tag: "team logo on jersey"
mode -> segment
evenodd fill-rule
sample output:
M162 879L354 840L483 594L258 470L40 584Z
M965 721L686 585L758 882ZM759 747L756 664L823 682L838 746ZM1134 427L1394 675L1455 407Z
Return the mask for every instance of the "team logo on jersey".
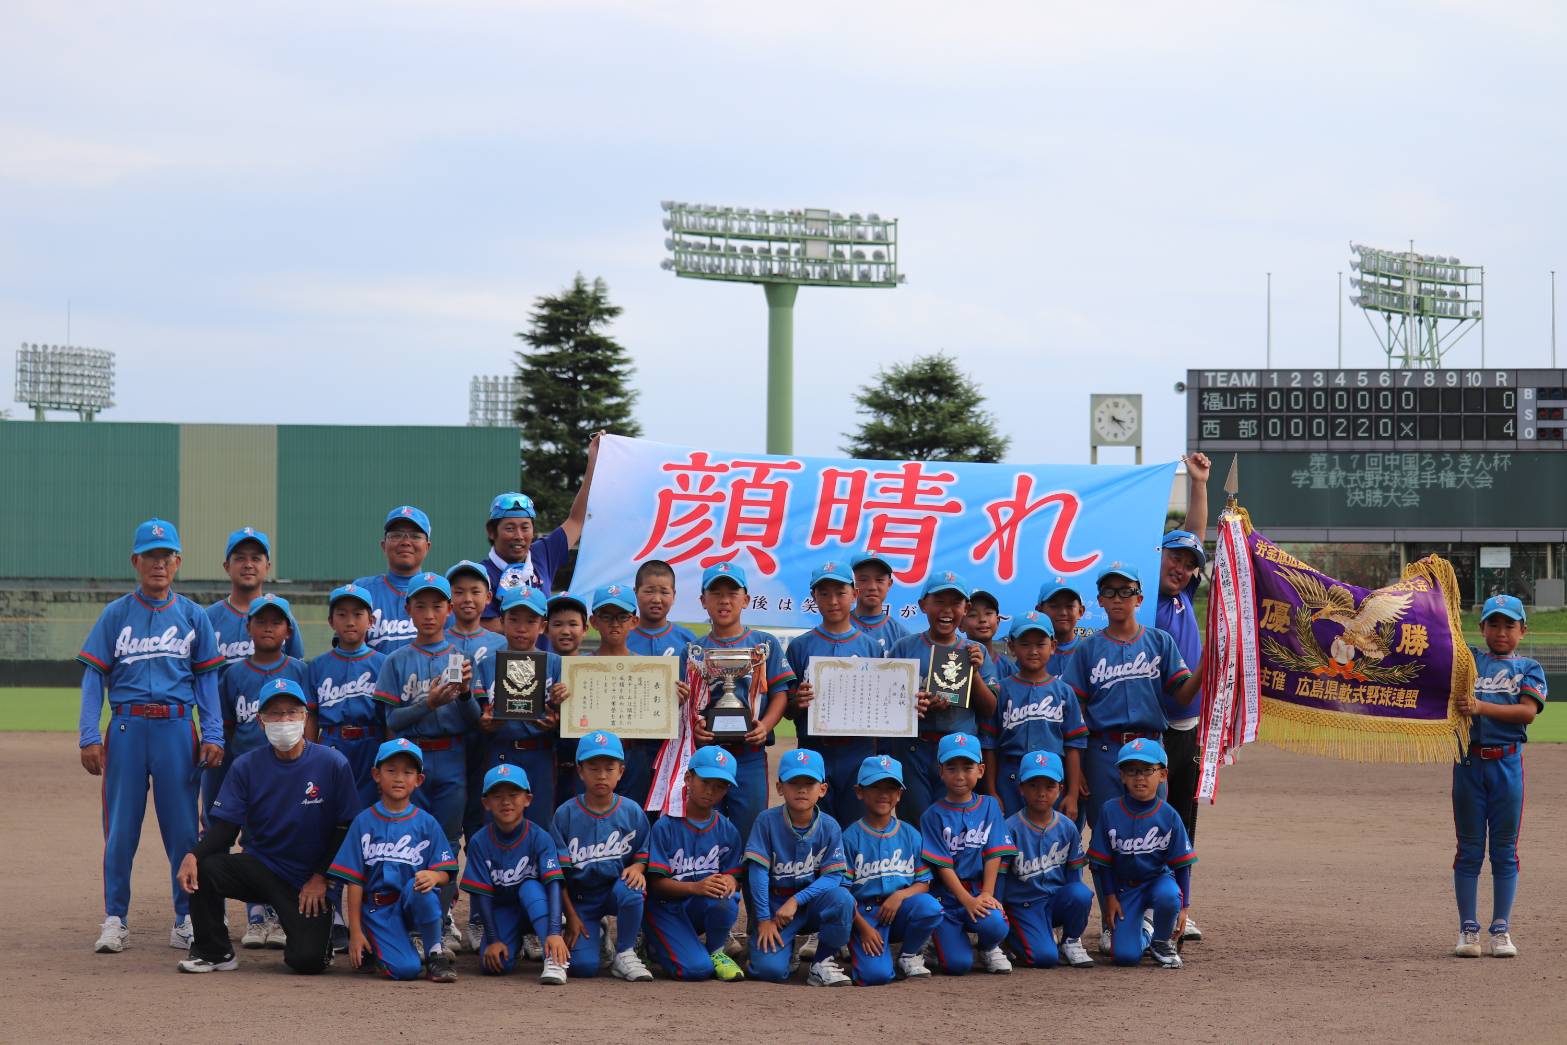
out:
M547 874L558 866L553 857L547 857L540 868L529 855L521 855L512 866L498 866L495 860L486 860L492 884L498 887L514 886L526 880L538 878L541 871Z
M625 857L633 855L635 848L636 831L623 832L615 829L602 841L584 845L576 836L567 841L566 854L570 865L579 869L588 864L607 861L622 862Z
M1107 832L1109 846L1113 851L1129 855L1143 855L1165 852L1170 846L1174 829L1168 829L1161 833L1158 827L1150 827L1144 834L1127 837L1120 835L1116 829L1112 827Z
M428 839L424 839L414 844L412 834L406 834L395 840L377 841L367 832L361 836L362 857L366 865L380 862L405 864L416 868L424 863L424 853L433 843Z
M677 849L671 854L670 863L671 877L678 879L694 876L704 877L721 872L723 868L723 860L730 848L726 846L714 845L704 853L694 853L688 857L683 847Z
M321 791L313 781L308 781L304 792L305 796L300 805L318 805L323 803L323 799L321 795Z
M339 685L329 678L323 679L318 688L318 702L321 707L331 707L355 697L373 697L375 680L371 672L367 671L360 674L357 678L345 680Z
M196 635L193 629L181 635L177 626L172 626L156 636L134 637L131 626L125 626L117 637L114 650L115 658L124 663L160 658L188 658Z
M1162 656L1151 657L1143 650L1130 662L1115 665L1111 665L1102 657L1089 673L1089 684L1096 686L1103 684L1106 688L1125 681L1136 679L1149 679L1156 680L1161 677Z
M1504 668L1491 675L1478 676L1473 684L1476 694L1484 693L1501 694L1517 696L1521 689L1524 677L1522 673L1516 674L1510 673Z
M1066 865L1070 858L1070 848L1065 842L1057 841L1052 844L1049 849L1033 857L1021 857L1014 860L1010 873L1020 880L1027 880Z
M905 858L903 849L899 847L886 856L871 860L867 860L864 853L856 853L851 878L857 884L862 884L868 881L883 878L905 878L913 881L918 871L918 860L913 852Z

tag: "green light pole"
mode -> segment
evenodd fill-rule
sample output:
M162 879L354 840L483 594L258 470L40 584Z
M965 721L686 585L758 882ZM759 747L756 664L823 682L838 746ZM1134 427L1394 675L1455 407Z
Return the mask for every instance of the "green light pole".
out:
M720 207L664 201L667 256L660 267L684 277L762 285L768 308L768 352L767 453L787 455L793 453L793 308L801 285L892 288L905 281L897 262L897 221L873 213L844 215L823 209L772 210Z

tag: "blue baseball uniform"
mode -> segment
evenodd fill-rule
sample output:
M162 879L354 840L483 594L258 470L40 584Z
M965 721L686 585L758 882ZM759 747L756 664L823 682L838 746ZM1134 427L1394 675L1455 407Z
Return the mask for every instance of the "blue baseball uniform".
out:
M463 819L463 835L466 839L477 833L484 823L484 812L481 801L482 793L482 779L486 769L483 743L471 743L466 746L465 757L467 771L465 808ZM463 631L451 622L446 631L447 639L474 665L475 678L479 671L479 665L507 646L505 637L478 626L473 631Z
M1469 746L1462 760L1454 765L1452 796L1457 843L1453 870L1462 924L1476 928L1478 880L1488 840L1494 895L1492 931L1508 928L1519 866L1517 845L1524 805L1523 745L1527 742L1527 727L1520 723L1506 723L1478 715L1471 718ZM1491 704L1514 705L1531 698L1542 711L1547 697L1547 683L1542 667L1534 660L1516 655L1498 656L1484 648L1470 647L1476 661L1475 699Z
M532 801L524 814L546 832L552 827L556 790L556 751L559 731L558 726L546 726L537 721L499 720L494 731L483 734L483 766L485 771L501 763L519 766L526 772L532 788ZM482 704L491 704L495 681L496 662L493 655L475 665L474 689ZM544 686L546 692L562 679L561 658L553 653L546 653L546 675Z
M891 651L898 641L911 634L909 628L885 608L877 615L866 616L851 612L851 622L869 636L878 646L882 657L892 657Z
M684 661L689 645L698 641L694 634L683 626L667 620L661 628L651 632L639 627L633 629L627 634L626 642L628 650L635 655L662 656L678 656Z
M499 600L504 591L518 587L530 587L549 593L552 588L555 574L564 562L570 550L569 542L563 530L558 528L531 542L527 559L519 563L509 563L500 557L492 547L487 556L480 560L488 575L492 598L482 613L482 619L491 619L499 616Z
M936 758L937 746L942 736L958 732L973 734L979 732L972 701L968 707L934 710L919 719L919 736L913 741L897 741L882 744L882 749L898 757L904 765L906 790L900 808L911 820L918 819L923 823L923 811L945 792ZM888 657L916 659L920 662L921 683L929 677L932 656L937 646L925 631L902 638L892 648ZM999 679L995 666L988 653L984 651L981 663L974 676L983 680L993 693L999 688ZM940 646L942 650L967 646L968 640L959 637L954 643Z
M631 629L625 641L630 654L644 656L674 656L680 658L680 675L684 678L686 656L689 645L697 642L696 636L683 626L666 620L662 627L654 631L648 631L640 627ZM644 806L651 790L653 766L662 745L661 741L629 739L623 741L626 758L625 772L616 790Z
M754 718L760 720L772 697L786 694L795 682L795 676L788 663L784 644L768 633L746 627L737 637L719 640L711 631L698 643L705 649L723 649L767 645L765 664L766 694L752 694L752 676L748 674L734 681L734 693L738 699L749 704ZM737 785L731 788L720 808L743 837L747 837L755 818L768 805L768 785L765 746L753 746L740 742L722 745L736 756ZM770 734L766 744L771 745L773 739Z
M965 934L976 933L981 951L997 947L1008 935L1008 923L1000 910L990 910L977 920L971 919L954 894L948 891L937 871L942 868L951 869L972 897L982 892L985 861L995 858L1004 862L1018 852L998 803L991 796L975 794L962 806L940 798L925 811L921 823L922 859L934 869L932 891L942 906L943 917L932 934L938 959L945 973L960 976L971 969L974 955Z
M739 890L726 897L691 896L668 899L657 897L651 887L645 910L645 930L648 949L669 975L682 980L707 980L715 974L711 955L725 948L738 915ZM666 878L676 881L697 882L717 874L739 876L743 857L739 833L728 818L716 810L706 821L698 822L682 817L662 816L653 824L649 836L648 875L652 878Z
M365 591L371 605L371 626L365 640L375 649L388 655L398 649L415 641L417 630L408 614L406 606L406 591L415 574L404 576L388 572L378 575L359 578L352 583Z
M1048 674L1058 678L1062 677L1069 662L1081 643L1081 637L1075 635L1070 642L1056 644L1055 650L1047 661L1046 669Z
M839 823L852 823L863 815L864 809L854 791L856 777L863 759L876 753L876 740L870 737L813 737L808 730L808 713L802 712L791 716L796 724L797 747L819 751L825 761L829 791L824 804ZM808 680L810 658L817 657L880 659L883 655L878 643L855 626L842 633L830 633L819 625L791 639L786 651L786 660L797 680Z
M499 941L508 949L501 972L511 971L519 954L526 928L543 939L560 933L560 889L563 878L555 841L547 830L525 819L509 834L502 833L492 821L471 839L460 887L480 906L479 917L484 927L483 948Z
M1135 635L1124 642L1101 630L1080 640L1063 676L1080 701L1083 716L1090 731L1084 758L1084 777L1090 791L1082 811L1087 823L1096 825L1100 811L1106 802L1123 793L1115 760L1123 743L1139 737L1159 740L1168 724L1163 702L1165 693L1182 685L1192 675L1170 634L1139 626Z
M254 644L248 633L248 618L246 613L233 606L229 597L204 608L217 636L218 648L226 666L250 656L254 653ZM301 660L305 659L305 647L301 634L292 628L282 650L285 655Z
M444 832L428 812L412 804L398 813L389 812L380 801L358 812L330 868L329 875L362 888L361 927L384 974L393 979L408 980L419 977L423 958L442 940L440 890L416 891L413 880L420 871L442 871L455 878L458 865ZM408 934L418 932L426 955L415 952Z
M1080 750L1086 747L1088 731L1076 695L1064 681L1054 678L1038 683L1026 682L1014 675L1001 679L995 714L981 724L980 738L984 747L997 751L996 789L1005 814L1010 816L1022 809L1024 804L1018 781L1018 764L1025 753L1038 750L1049 751L1065 759L1067 748Z
M448 839L460 837L466 798L466 745L472 742L479 721L477 669L471 682L469 694L432 710L426 700L433 684L437 684L456 647L444 638L430 646L414 642L395 649L383 663L374 696L387 705L386 720L391 737L404 737L418 744L423 752L425 782L414 792L413 801L433 815Z
M219 709L215 671L223 662L209 618L194 602L173 592L154 602L137 590L106 605L76 657L84 666L79 727L79 747L103 744L104 899L106 915L127 918L132 864L143 824L150 776L159 828L170 867L172 897L177 921L183 921L189 911L188 898L176 880L178 866L197 839L198 736L194 713L200 712L200 742L223 746L222 717ZM107 738L99 727L105 694L112 709Z
M940 903L927 891L905 897L890 922L880 920L880 907L892 893L931 881L931 871L921 856L921 836L917 827L895 818L884 831L877 831L861 819L843 830L847 885L861 918L877 928L883 943L880 955L868 955L857 933L850 936L851 976L858 985L883 985L894 979L894 954L891 941L902 941L897 953L919 954L943 916Z
M645 893L630 887L619 877L626 866L647 862L650 826L644 811L637 803L615 794L608 809L601 812L590 809L581 795L562 804L554 816L553 833L571 902L587 933L572 946L569 975L591 977L599 971L601 920L610 915L617 917L615 950L618 954L634 947L644 917Z
M1161 798L1142 803L1124 794L1102 805L1087 853L1101 896L1117 896L1123 914L1112 926L1115 964L1137 965L1151 941L1140 928L1145 912L1152 911L1153 940L1171 940L1180 910L1190 905L1190 872L1197 859L1177 811Z
M362 809L377 801L379 792L371 772L378 747L386 737L385 705L373 696L386 656L363 643L357 650L331 649L313 659L309 665L309 685L305 688L308 709L317 717L320 743L339 751L348 761L355 778Z
M1010 928L1011 948L1026 964L1035 967L1052 967L1060 960L1053 930L1061 926L1066 939L1080 939L1086 926L1094 894L1080 879L1086 858L1076 824L1061 814L1052 810L1049 822L1041 826L1033 821L1025 810L1008 818L1007 825L1018 852L1004 867L999 890Z
M782 943L776 950L764 951L756 942L754 929L748 969L755 978L771 982L784 982L789 976L795 936L802 932L819 934L819 954L830 957L849 942L854 900L845 885L846 862L839 825L831 816L814 809L809 827L795 828L784 806L773 806L760 813L753 824L744 857L748 865L748 906L755 922L770 920L775 909L792 898L797 905L796 915L786 924L778 927Z

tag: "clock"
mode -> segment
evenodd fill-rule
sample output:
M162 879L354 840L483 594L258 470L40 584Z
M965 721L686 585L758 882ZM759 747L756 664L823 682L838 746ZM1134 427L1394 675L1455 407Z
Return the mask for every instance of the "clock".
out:
M1124 446L1141 445L1141 394L1096 394L1091 397L1091 427L1090 440L1091 446Z

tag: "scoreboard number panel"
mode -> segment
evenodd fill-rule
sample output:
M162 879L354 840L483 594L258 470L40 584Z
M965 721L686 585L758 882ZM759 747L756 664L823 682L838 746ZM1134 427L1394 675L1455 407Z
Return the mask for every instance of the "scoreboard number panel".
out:
M1567 370L1431 369L1379 370L1211 370L1188 371L1188 447L1205 451L1418 450L1530 451L1567 449Z

